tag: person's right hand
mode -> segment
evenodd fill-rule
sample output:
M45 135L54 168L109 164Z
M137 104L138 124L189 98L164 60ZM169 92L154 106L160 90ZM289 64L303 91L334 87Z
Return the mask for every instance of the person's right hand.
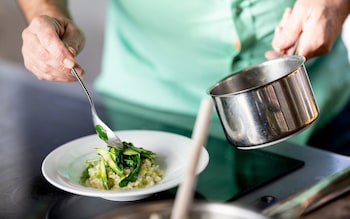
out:
M55 18L43 15L33 19L27 28L23 31L22 36L23 43L22 48L22 53L25 67L35 75L39 79L64 82L75 81L76 79L71 73L70 69L74 66L80 76L83 76L84 70L79 65L75 63L75 56L80 52L84 45L85 39L83 34L76 25L74 25L72 21L67 18L62 17L58 18Z
M267 51L264 55L268 58L273 58L278 55L291 55L296 45L296 54L306 57L308 59L325 54L331 51L333 45L341 31L345 20L350 13L350 0L298 0L292 8L287 8L279 24L275 30L272 42L272 46L275 52L271 51Z

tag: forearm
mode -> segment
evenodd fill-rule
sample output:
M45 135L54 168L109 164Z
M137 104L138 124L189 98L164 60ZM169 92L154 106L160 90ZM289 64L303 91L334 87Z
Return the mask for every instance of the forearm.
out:
M70 18L70 15L68 9L68 0L17 0L17 2L28 23L30 23L32 19L38 16L42 15L46 15L54 17L65 17Z

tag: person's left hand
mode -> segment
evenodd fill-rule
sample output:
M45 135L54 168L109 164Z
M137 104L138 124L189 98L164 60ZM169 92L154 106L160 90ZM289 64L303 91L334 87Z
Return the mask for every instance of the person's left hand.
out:
M266 51L265 56L269 59L274 58L278 55L292 55L296 44L296 54L304 56L308 59L320 55L327 53L332 49L333 44L341 31L344 22L350 12L350 0L297 0L293 8L287 8L279 24L276 28L272 42L273 51Z

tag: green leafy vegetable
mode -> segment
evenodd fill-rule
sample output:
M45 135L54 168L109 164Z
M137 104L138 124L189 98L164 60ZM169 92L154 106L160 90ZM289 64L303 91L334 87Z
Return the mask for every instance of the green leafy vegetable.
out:
M133 160L131 168L133 168L132 169L128 176L125 177L119 184L120 187L124 187L128 185L129 182L135 182L137 179L139 171L140 173L141 161L140 154L130 155L130 159ZM130 161L129 163L131 163Z
M107 141L108 139L108 137L105 129L100 125L96 125L95 128L97 135L98 133L99 138L103 140L103 141Z
M80 182L81 184L85 184L86 180L88 180L90 176L89 175L89 169L93 167L95 162L97 162L100 160L98 159L91 159L93 160L88 160L86 161L87 165L87 166L82 173L81 177L80 178Z
M88 180L89 176L89 169L94 166L90 163L89 162L86 168L85 168L80 178L80 182L81 184L85 184L86 180Z
M149 150L148 150L141 148L136 147L131 143L123 142L124 150L123 154L124 153L126 152L124 151L131 150L135 151L141 155L141 158L145 158L150 160L153 164L156 156L156 154L155 153Z
M96 148L97 153L100 155L100 159L98 159L87 161L88 165L81 175L80 181L83 185L89 178L89 169L98 163L99 167L97 175L102 181L102 188L107 189L113 187L113 182L108 182L108 168L114 172L114 173L123 178L119 183L119 187L126 187L129 182L134 182L137 180L141 167L142 159L149 159L153 164L156 156L154 152L140 148L136 147L131 143L123 142L123 149L108 146L108 150L100 148ZM96 130L100 137L102 139L107 136L104 129L100 126L96 126ZM123 170L126 168L130 168L130 172L126 176Z
M123 156L122 149L118 148L111 147L110 146L109 151L114 154L115 158L115 160L114 158L116 164L118 168L122 170L123 168L124 170L123 161Z

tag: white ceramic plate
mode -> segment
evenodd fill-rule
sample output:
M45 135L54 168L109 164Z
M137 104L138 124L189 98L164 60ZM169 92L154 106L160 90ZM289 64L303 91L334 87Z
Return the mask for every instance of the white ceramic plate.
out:
M50 183L59 188L68 192L80 195L96 197L101 197L105 199L117 201L131 201L145 198L155 193L173 188L177 186L183 180L190 150L191 144L191 139L187 137L171 133L158 131L136 130L129 130L127 131L119 131L115 133L124 141L131 142L137 147L142 147L152 151L157 154L156 162L164 172L164 176L161 182L151 187L131 190L101 190L87 187L80 184L79 181L82 172L85 168L85 161L94 158L98 158L98 154L95 150L96 147L106 147L106 145L96 134L80 138L67 143L57 148L48 155L44 160L42 166L42 171L44 176ZM208 153L203 146L197 168L197 174L201 173L207 166L209 159Z

